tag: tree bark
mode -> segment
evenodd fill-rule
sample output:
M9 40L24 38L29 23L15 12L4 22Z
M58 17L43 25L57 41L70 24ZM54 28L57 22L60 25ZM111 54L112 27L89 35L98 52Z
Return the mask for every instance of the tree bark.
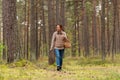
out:
M105 60L106 55L105 48L106 48L105 45L105 0L102 0L102 8L101 21L101 44L102 56L102 60Z
M94 8L93 13L93 22L92 20L93 28L93 37L92 35L93 39L93 47L94 55L97 55L98 51L98 45L97 40L98 42L97 38L97 34L96 21L96 0L93 0L93 4Z
M36 9L35 5L36 7L35 3L36 4L35 0L30 0L31 8L30 14L30 18L31 22L29 23L31 23L30 30L30 59L31 61L35 61L36 60L37 50L37 32L38 34L37 30L36 21L37 23L36 18L36 10L34 9Z
M63 26L65 26L65 0L61 0L61 4L60 11L60 24Z
M7 52L7 62L10 63L14 61L16 57L16 55L20 55L20 50L19 49L20 45L17 45L17 44L19 40L17 39L19 35L18 35L17 31L18 29L17 25L16 12L16 0L3 0L2 4L3 2L3 10L2 8L3 12L3 36L4 40L3 38L4 42L5 47L6 45L6 50L8 50L4 52ZM4 54L5 56L5 53Z
M51 0L49 0L48 3L48 19L49 33L49 50L50 48L51 42L51 38L54 31L54 30L55 26L54 28L56 22L55 21L55 15L54 17L55 13L54 4L54 0L49 1ZM49 53L48 57L50 58L48 60L49 64L53 64L55 61L55 55Z
M89 34L88 21L88 17L86 12L85 1L87 0L84 0L83 3L83 14L84 12L83 17L83 31L84 39L83 37L84 43L84 49L85 53L84 56L87 57L89 56Z

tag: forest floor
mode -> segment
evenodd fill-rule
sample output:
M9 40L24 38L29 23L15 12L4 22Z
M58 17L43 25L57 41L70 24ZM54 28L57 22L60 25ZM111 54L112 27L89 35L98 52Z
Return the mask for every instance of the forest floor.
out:
M120 60L117 60L113 62L111 60L101 61L101 59L95 58L91 58L87 59L83 58L66 58L64 59L63 70L59 72L55 70L57 69L56 68L55 64L53 65L48 65L47 58L43 58L38 62L32 63L28 61L22 60L15 63L10 64L6 64L0 63L0 80L120 80Z

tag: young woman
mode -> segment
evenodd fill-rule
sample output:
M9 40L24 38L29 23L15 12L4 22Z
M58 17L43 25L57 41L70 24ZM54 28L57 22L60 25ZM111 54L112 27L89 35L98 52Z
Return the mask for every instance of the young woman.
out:
M56 30L53 34L52 39L51 46L50 50L54 49L55 51L56 57L57 71L60 71L62 68L63 58L64 50L65 46L64 48L64 43L67 39L66 33L64 31L62 25L57 25L56 28Z

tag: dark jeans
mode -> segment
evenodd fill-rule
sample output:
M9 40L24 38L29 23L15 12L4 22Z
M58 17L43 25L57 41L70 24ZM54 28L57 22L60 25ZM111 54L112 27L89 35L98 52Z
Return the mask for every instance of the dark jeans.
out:
M56 58L56 62L57 66L62 66L63 60L64 49L55 49Z

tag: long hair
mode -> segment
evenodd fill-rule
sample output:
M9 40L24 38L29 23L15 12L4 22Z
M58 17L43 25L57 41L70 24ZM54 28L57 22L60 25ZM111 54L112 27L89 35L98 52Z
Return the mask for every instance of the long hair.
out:
M59 25L62 31L64 31L64 29L62 25L60 24L58 24L55 26Z

